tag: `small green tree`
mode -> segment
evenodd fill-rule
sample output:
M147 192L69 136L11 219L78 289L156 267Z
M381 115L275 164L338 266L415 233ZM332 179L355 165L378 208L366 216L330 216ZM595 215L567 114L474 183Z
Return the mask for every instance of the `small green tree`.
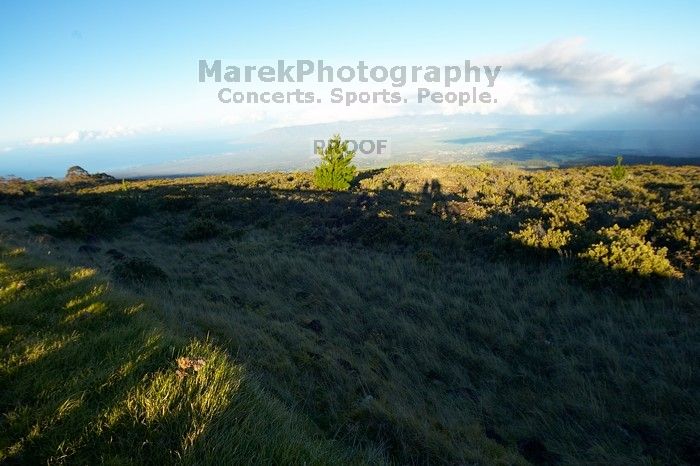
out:
M348 141L341 141L340 135L335 134L328 142L325 148L316 148L316 154L321 157L321 163L315 168L314 177L315 186L320 189L337 190L346 190L350 187L350 183L356 174L356 167L350 163L355 155L355 151L348 151Z
M613 180L620 181L625 177L626 173L626 168L622 165L623 157L621 156L617 156L617 161L616 165L612 167L611 172L611 176Z

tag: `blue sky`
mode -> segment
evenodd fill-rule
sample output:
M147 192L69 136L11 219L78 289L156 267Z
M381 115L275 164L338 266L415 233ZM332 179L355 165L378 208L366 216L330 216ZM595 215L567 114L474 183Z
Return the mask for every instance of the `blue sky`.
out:
M549 1L409 2L404 0L379 2L285 2L65 1L61 2L11 1L0 2L0 150L81 130L116 135L151 129L207 128L221 125L230 109L212 105L196 81L197 61L202 58L258 59L297 58L340 60L398 60L408 63L455 62L474 57L510 57L513 67L542 89L552 89L551 82L561 82L556 73L582 58L596 65L606 56L630 75L662 65L671 65L668 89L683 81L687 95L700 75L699 1L640 2L618 1L553 2ZM520 54L536 61L552 54L551 43L564 44L555 50L578 50L561 58L568 63L539 63L530 68L514 55ZM647 89L625 83L615 102ZM568 75L568 84L585 88L588 97L595 83L578 83ZM275 108L261 118L274 120ZM294 114L287 114L285 121L294 121ZM245 119L245 111L235 121Z

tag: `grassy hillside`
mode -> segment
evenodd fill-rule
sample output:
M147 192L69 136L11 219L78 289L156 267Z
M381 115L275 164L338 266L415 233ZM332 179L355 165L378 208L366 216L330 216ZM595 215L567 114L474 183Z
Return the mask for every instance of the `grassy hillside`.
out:
M333 442L322 439L318 430L291 412L259 388L241 364L237 364L218 346L206 339L186 339L163 327L158 315L145 303L111 289L110 285L92 269L54 267L27 257L21 249L3 251L0 284L2 363L0 367L0 403L3 413L0 437L0 461L15 464L132 464L166 464L179 461L189 464L301 463L326 464L338 460L361 463L372 459L340 447Z
M361 173L348 193L315 192L308 172L95 183L51 184L5 183L0 207L3 253L0 324L4 353L0 376L0 458L10 462L217 462L222 459L267 462L467 464L648 463L700 463L698 290L700 211L700 167L633 166L616 180L608 167L532 171L454 166L397 166Z

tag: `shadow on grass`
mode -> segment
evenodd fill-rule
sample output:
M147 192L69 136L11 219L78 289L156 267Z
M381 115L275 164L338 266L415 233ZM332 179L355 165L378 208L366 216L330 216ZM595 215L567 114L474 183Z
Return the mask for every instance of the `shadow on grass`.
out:
M344 451L323 439L306 424L261 391L246 378L242 366L234 364L222 351L207 341L186 341L167 332L145 305L114 294L102 280L87 269L64 270L53 267L37 267L37 263L21 254L4 253L0 275L0 343L3 348L0 370L0 460L6 464L37 464L48 463L171 464L177 462L216 464L223 460L229 464L260 461L318 464L337 457L349 461L362 457L358 452ZM204 365L194 370L184 370L181 361L202 360Z

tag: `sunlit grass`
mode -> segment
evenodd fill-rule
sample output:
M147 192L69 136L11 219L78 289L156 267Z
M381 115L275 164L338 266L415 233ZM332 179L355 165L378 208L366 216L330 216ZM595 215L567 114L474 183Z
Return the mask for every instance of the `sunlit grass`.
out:
M336 458L359 463L370 461L361 451L344 450L319 435L308 421L299 418L260 390L241 365L233 362L229 356L209 341L184 339L166 330L145 305L110 291L101 277L90 269L62 270L57 267L38 267L36 260L20 254L2 254L0 274L3 302L0 312L0 338L3 346L0 367L0 405L3 417L0 423L0 461L55 464L72 463L86 464L111 463L165 464L177 462L219 464L217 459L226 458L236 464L247 463L265 450L273 463L330 463ZM194 370L178 371L177 358L194 358L202 364ZM251 426L248 419L265 416ZM275 418L295 425L269 422Z

